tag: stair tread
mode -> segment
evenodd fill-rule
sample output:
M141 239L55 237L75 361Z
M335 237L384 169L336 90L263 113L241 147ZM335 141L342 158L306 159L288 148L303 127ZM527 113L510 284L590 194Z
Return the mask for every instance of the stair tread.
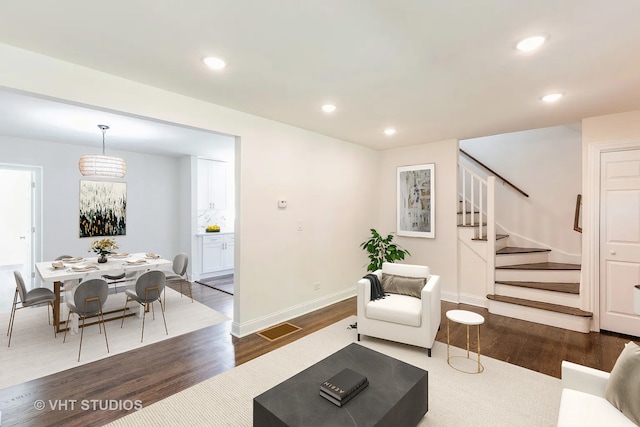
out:
M583 317L592 317L593 313L589 312L573 307L571 307L555 304L537 301L533 301L520 298L510 297L498 295L487 295L488 299L500 302L509 303L533 308L571 315Z
M582 265L578 264L559 263L551 262L543 262L541 263L519 264L496 267L496 269L504 269L527 270L580 270Z
M542 248L519 247L506 247L496 251L496 255L511 254L533 253L544 252L550 252L550 249Z
M518 281L496 281L495 284L501 284L513 286L520 287L558 292L573 294L579 294L580 283L556 282L540 282Z
M509 235L501 234L496 234L496 240L504 239L509 237ZM487 241L487 237L486 236L482 238L472 238L472 240L479 241Z

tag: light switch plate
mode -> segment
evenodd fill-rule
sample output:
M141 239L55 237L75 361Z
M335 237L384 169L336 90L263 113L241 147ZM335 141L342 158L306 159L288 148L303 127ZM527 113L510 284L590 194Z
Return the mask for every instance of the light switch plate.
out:
M287 201L283 199L279 199L278 202L278 207L282 209L286 208L287 206Z

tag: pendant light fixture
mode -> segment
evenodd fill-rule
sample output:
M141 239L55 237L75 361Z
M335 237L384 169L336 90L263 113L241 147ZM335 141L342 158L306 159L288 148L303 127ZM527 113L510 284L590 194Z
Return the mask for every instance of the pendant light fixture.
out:
M98 127L102 132L102 155L89 154L81 156L79 163L79 169L83 176L121 178L125 176L126 172L126 164L124 159L105 155L105 134L109 127L105 125L98 125Z

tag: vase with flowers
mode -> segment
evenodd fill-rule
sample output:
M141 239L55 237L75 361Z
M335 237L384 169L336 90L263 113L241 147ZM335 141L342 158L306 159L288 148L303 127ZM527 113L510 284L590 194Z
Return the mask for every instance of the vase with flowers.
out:
M98 262L103 263L107 262L107 255L113 253L113 251L119 248L115 240L111 238L102 238L104 239L97 240L92 243L89 250L95 252L98 256Z

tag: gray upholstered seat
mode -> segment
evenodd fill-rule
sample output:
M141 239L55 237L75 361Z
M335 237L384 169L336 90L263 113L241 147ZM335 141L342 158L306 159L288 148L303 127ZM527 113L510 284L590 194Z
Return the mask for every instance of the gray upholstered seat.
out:
M126 308L129 301L135 301L144 307L143 314L141 342L143 342L146 313L150 304L153 316L155 320L155 315L153 303L160 300L161 295L164 289L166 281L165 272L154 270L145 273L138 277L136 282L135 289L128 289L125 291L127 298L123 311L121 326L122 327L124 323ZM166 334L168 335L168 331L164 311L164 305L160 303Z
M174 257L172 269L174 274L167 274L166 277L167 282L179 281L180 285L181 298L183 294L182 291L183 284L187 284L192 302L193 302L192 288L191 283L188 278L187 270L188 262L188 256L184 253L179 253ZM165 303L166 301L166 295L165 297Z
M20 272L18 271L14 271L14 275L16 283L16 290L14 296L7 333L9 337L8 344L8 348L10 345L15 318L15 314L18 309L40 305L45 303L51 306L52 310L55 299L55 295L51 290L42 287L33 289L27 292L25 284ZM56 335L56 330L54 325L54 338ZM18 303L20 303L21 307L17 307ZM48 324L51 324L50 319ZM20 301L17 300L19 296Z
M62 342L66 342L66 339L70 315L75 312L82 321L82 328L80 338L78 361L80 360L81 351L86 318L97 316L98 318L99 329L100 333L104 330L105 340L108 353L109 349L105 323L104 323L103 308L108 296L108 286L105 280L101 279L90 279L83 282L75 288L73 299L66 302L69 309L67 321L67 328Z

